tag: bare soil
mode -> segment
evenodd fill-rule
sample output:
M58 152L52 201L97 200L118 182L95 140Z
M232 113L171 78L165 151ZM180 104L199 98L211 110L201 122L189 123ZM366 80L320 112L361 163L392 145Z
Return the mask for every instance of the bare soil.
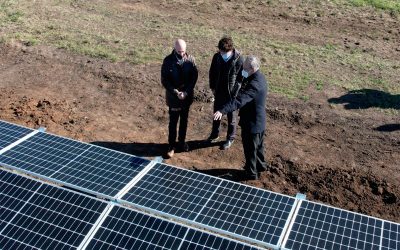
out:
M188 140L191 152L179 153L166 163L237 181L278 192L293 195L299 192L306 194L308 199L393 221L400 222L400 120L399 116L367 104L360 95L352 94L333 86L317 91L309 89L310 101L291 99L269 93L266 110L268 115L266 139L266 155L271 169L263 173L259 181L240 180L244 161L240 136L229 150L223 151L219 149L219 143L208 145L204 143L211 129L212 109L211 94L207 87L208 65L199 65L201 73L189 119ZM29 46L16 42L0 45L0 119L34 128L41 126L46 127L48 132L61 135L149 158L160 156L166 151L168 114L164 99L164 91L160 83L160 64L133 66L127 63L115 63L72 54L65 51L45 46ZM276 8L268 13L261 13L267 20L253 20L255 27L267 21L271 24L269 29L260 29L266 35L294 41L322 43L321 37L329 37L333 43L356 47L354 41L388 58L399 58L398 43L400 35L399 23L389 16L380 16L355 23L352 13L339 13L339 18L331 19L328 14L320 16L305 15L303 10L292 9L288 12ZM197 14L208 21L220 22L219 17L211 16L205 9ZM371 90L368 103L374 103L372 99L391 94ZM399 110L400 96L392 95L393 104L390 108ZM373 30L374 38L363 35L365 29ZM167 5L161 4L162 11L172 11ZM221 137L225 136L226 124L224 120ZM352 30L345 38L343 30Z

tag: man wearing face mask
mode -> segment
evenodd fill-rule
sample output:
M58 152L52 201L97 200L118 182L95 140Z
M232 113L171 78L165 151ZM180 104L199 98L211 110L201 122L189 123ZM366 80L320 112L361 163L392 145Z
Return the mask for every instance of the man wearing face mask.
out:
M187 152L189 148L186 142L186 134L187 130L189 109L193 101L193 91L198 78L198 71L194 59L194 57L186 53L186 42L181 39L177 39L174 45L174 51L164 59L161 69L161 81L166 91L166 102L169 108L169 131L168 142L169 146L166 157L170 158L174 155L175 149ZM178 120L179 120L178 144L176 145L177 128Z
M240 73L243 63L243 59L239 52L234 47L232 38L228 37L224 37L219 41L218 46L219 50L213 57L209 72L209 81L210 87L214 95L214 112L220 109L226 103L235 98L240 88L240 82L241 78ZM230 148L235 139L236 131L236 112L227 112L228 126L226 140L220 148L224 150ZM214 120L211 133L207 140L211 142L215 141L219 138L220 120ZM237 81L238 74L240 79Z
M214 113L214 120L220 120L223 114L239 109L240 120L239 124L242 130L242 141L246 162L244 168L246 172L248 179L258 179L260 172L267 170L267 165L264 158L264 136L266 125L266 113L265 109L268 86L265 76L259 71L260 63L258 59L254 56L249 56L244 60L242 74L243 78L242 86L237 97L221 107L219 110Z

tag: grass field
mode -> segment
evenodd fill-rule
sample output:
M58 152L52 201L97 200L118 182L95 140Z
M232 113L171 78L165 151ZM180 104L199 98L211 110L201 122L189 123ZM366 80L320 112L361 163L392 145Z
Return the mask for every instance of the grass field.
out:
M31 46L42 44L65 49L75 53L101 58L114 62L125 61L135 64L160 63L163 57L170 52L172 41L177 37L182 37L188 40L191 52L195 55L200 66L206 72L215 49L216 42L224 33L233 36L237 47L245 54L255 54L261 57L263 65L262 69L268 75L272 91L293 98L308 100L310 91L321 91L333 85L348 90L371 88L395 94L400 92L399 76L400 60L388 59L357 48L344 48L341 44L328 42L324 44L308 44L303 42L283 40L273 37L268 37L252 28L244 27L239 30L229 24L219 25L193 18L182 17L169 14L143 4L133 8L119 4L112 4L108 1L57 0L30 1L4 0L0 5L0 41L7 42L17 40ZM351 8L376 8L376 12L383 11L399 14L400 6L399 1L369 0L336 0L328 5L332 8L346 9ZM301 1L300 6L312 5L317 14L326 6L316 1ZM264 6L279 5L281 1L261 1ZM171 4L179 5L182 1L172 1Z

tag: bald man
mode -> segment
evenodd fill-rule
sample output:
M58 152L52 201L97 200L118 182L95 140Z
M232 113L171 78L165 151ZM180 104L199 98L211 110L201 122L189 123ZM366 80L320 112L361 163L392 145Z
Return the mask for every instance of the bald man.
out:
M189 110L193 100L193 91L198 78L198 71L194 61L194 57L186 53L186 42L181 39L177 39L174 44L174 48L171 54L164 58L161 70L161 81L166 91L166 102L169 109L169 132L168 141L169 147L165 158L169 158L173 157L175 150L183 152L189 151L188 145L186 142L186 136ZM178 119L179 123L178 143L176 143Z

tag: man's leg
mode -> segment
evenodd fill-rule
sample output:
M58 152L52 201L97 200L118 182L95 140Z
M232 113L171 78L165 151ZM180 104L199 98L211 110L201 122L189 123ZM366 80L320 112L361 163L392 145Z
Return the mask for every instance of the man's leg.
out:
M210 141L215 140L213 139L218 139L219 133L221 120L213 120L212 126L212 130L210 135L208 139ZM217 110L218 112L218 107L214 105L214 114Z
M252 179L258 179L257 163L257 148L255 142L255 138L257 134L253 134L248 131L247 130L242 128L242 143L246 161L245 165L245 169Z
M258 135L257 142L258 145L257 150L257 168L258 172L261 172L267 170L267 164L265 161L264 153L265 151L264 143L265 131L261 132L263 133L256 134Z
M174 148L177 134L177 125L180 111L173 110L172 111L170 107L169 112L169 137L168 135L169 150Z
M233 112L227 113L228 123L227 140L234 140L236 136L236 113L234 110Z
M180 146L182 151L188 151L189 149L187 146L186 142L185 144L186 138L187 129L188 123L188 119L189 111L190 107L185 107L181 109L180 114L179 137L178 135L179 146Z

